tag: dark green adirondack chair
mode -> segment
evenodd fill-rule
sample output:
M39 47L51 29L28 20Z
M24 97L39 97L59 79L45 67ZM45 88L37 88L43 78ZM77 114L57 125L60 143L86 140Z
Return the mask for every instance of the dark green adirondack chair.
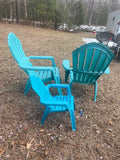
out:
M82 84L87 85L91 84L95 86L94 101L96 101L97 93L97 80L103 73L109 74L110 71L108 67L114 56L110 49L104 45L100 43L93 42L91 43L85 44L76 49L72 52L72 59L73 65L70 69L70 61L68 60L63 60L63 66L65 70L65 81L66 83L69 75L70 73L70 79L69 84L70 82L70 87L72 90L72 84L75 83L73 82Z
M21 42L20 41L13 33L9 33L8 38L8 42L9 48L14 58L18 64L21 69L23 69L28 76L28 81L27 81L24 94L27 94L31 87L30 77L32 76L36 76L38 77L46 83L47 82L54 80L58 85L60 82L60 75L59 70L56 66L55 62L54 57L50 56L34 56L26 57L26 56L22 48ZM30 59L47 59L51 61L52 61L52 66L33 66L31 62L30 63ZM61 94L61 92L59 89L59 94Z

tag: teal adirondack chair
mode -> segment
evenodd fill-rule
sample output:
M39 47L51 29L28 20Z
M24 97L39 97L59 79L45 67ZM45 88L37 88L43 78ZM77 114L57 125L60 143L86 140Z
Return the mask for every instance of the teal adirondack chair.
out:
M22 48L21 42L20 41L13 33L9 33L8 38L8 42L9 48L14 58L18 64L21 69L23 69L28 76L29 77L26 84L25 89L24 95L25 94L27 94L31 87L30 78L30 76L37 76L41 79L42 79L44 83L54 80L55 80L55 82L59 84L60 82L60 75L59 70L56 66L54 59L54 57L50 56L34 56L26 57ZM33 66L31 62L29 60L31 59L47 59L51 61L52 61L52 66ZM59 90L59 94L61 94L61 90Z
M69 85L65 84L49 84L45 86L41 79L39 78L34 76L30 76L32 77L30 78L33 90L35 91L40 98L41 105L42 104L46 106L46 109L45 109L41 123L42 125L49 113L54 112L62 112L69 111L71 119L72 129L73 131L76 130L75 118L74 113L74 98L71 94L70 88ZM58 95L53 97L50 93L49 90L49 88L66 88L67 91L67 95Z
M70 61L68 60L63 60L63 67L65 70L65 82L67 82L69 74L70 74L70 79L69 84L70 82L70 87L72 90L72 85L74 82L86 85L90 84L94 85L94 101L96 101L97 93L97 80L101 75L105 73L109 75L110 71L108 67L114 56L110 49L104 45L100 43L93 42L91 43L85 44L76 49L72 52L72 59L73 65L74 66L70 67Z

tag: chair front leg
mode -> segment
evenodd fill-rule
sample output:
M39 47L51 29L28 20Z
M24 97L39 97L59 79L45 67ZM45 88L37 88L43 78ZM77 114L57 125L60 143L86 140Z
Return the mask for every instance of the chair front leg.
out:
M47 106L46 107L42 118L41 125L42 125L50 112L50 108Z
M94 85L94 100L96 103L97 91L97 80Z
M74 110L70 109L69 110L71 120L72 130L75 131L76 129L76 125L75 121Z
M69 74L70 74L70 71L69 70L65 70L65 82L67 82Z
M69 84L70 88L70 90L72 90L73 80L70 76Z

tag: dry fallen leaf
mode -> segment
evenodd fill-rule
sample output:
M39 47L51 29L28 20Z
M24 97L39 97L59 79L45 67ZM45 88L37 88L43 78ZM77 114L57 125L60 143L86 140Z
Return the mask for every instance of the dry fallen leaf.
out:
M29 128L27 127L23 128L26 130Z
M31 146L31 143L27 143L27 148L28 150Z
M11 145L14 146L15 144L14 140L13 142L12 140Z
M47 156L49 152L48 151L47 149L45 152L46 157Z
M29 142L31 143L27 143L27 148L28 150L31 146L34 139L34 138Z
M44 129L41 129L40 132L44 132Z
M4 151L1 147L0 149L0 154L1 156L4 152Z
M113 125L113 122L111 121L108 123L111 125Z

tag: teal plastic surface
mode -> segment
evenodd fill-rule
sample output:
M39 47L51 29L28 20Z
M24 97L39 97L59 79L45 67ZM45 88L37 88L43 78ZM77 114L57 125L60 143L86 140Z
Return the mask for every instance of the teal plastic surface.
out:
M42 125L49 113L54 112L64 112L69 111L71 120L72 130L75 131L76 129L75 119L74 112L74 98L71 94L70 88L69 85L65 84L48 84L46 87L43 82L39 77L31 76L31 78L30 79L33 90L35 91L40 98L41 105L42 104L46 106L42 119L41 123ZM51 88L65 88L67 91L67 95L57 95L53 97L50 93L49 90Z
M23 69L28 76L28 79L25 87L25 91L24 94L27 94L31 87L30 78L32 76L37 76L42 79L44 83L49 82L53 80L58 84L60 83L60 74L59 70L56 66L55 62L54 57L50 56L33 56L27 57L24 52L20 41L13 33L9 33L8 38L8 45L11 52L14 58L18 64L21 69ZM51 61L52 62L52 66L33 66L31 62L30 63L30 59L47 59ZM62 94L60 89L59 91L58 89L59 94Z
M74 82L86 85L90 84L94 85L95 88L94 93L94 101L96 101L97 93L97 80L103 73L109 74L110 71L108 67L114 56L112 52L109 48L104 45L100 43L93 42L91 43L85 44L76 49L72 52L72 61L73 65L70 69L70 61L68 60L63 60L63 67L65 70L65 81L66 83L69 76L70 75L69 81L70 85L71 90L72 89L72 85Z

